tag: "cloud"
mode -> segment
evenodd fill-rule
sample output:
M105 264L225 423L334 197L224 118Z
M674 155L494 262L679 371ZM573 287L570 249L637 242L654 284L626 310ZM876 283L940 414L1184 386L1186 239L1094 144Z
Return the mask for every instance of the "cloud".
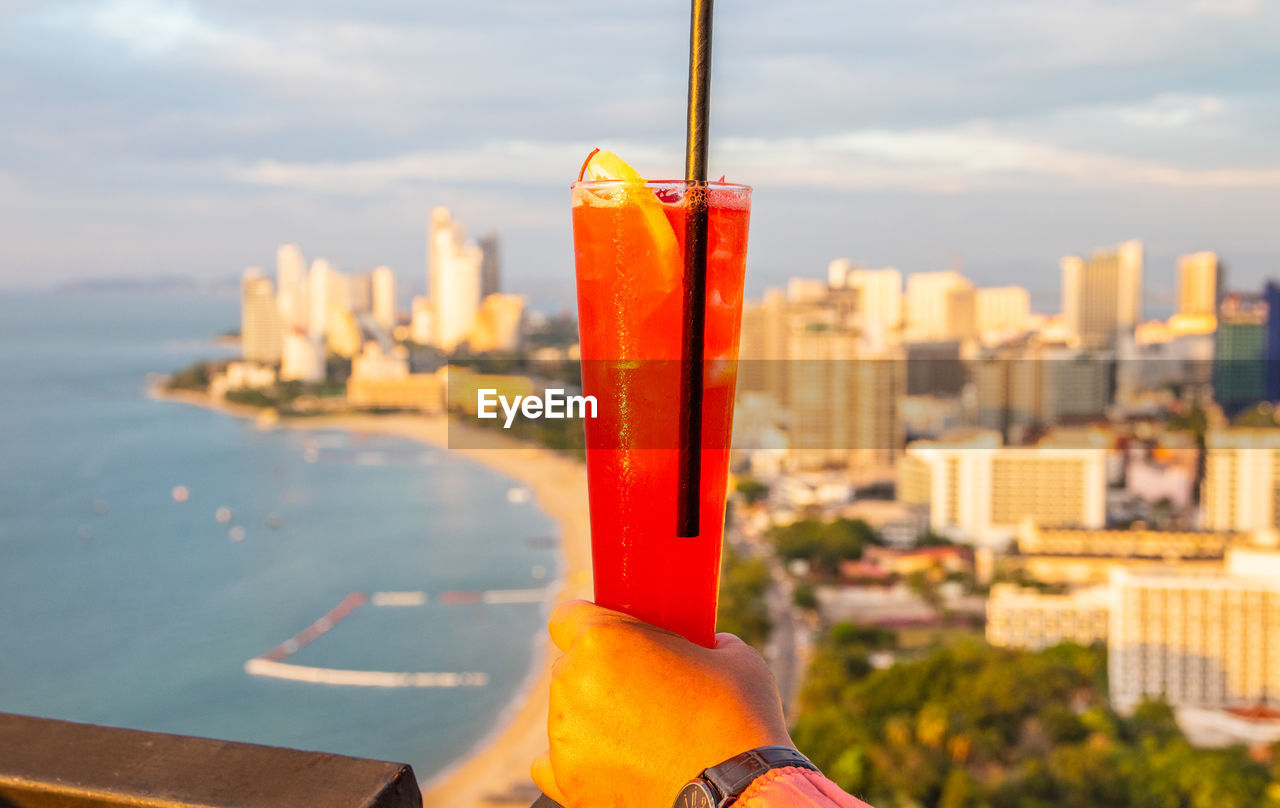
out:
M1121 121L1134 126L1159 129L1183 128L1192 124L1221 117L1226 109L1226 102L1221 98L1213 95L1191 96L1173 93L1163 93L1147 102L1118 108L1117 114Z
M263 87L289 91L304 97L333 96L335 92L385 93L395 87L395 77L379 67L373 55L397 39L393 28L356 22L304 20L294 24L235 24L221 21L181 0L113 0L86 8L55 8L39 17L50 29L82 33L123 47L135 59L156 64L197 66L219 75L249 79Z
M782 186L845 189L893 189L945 193L984 188L1041 189L1054 184L1078 187L1159 186L1186 188L1241 188L1280 187L1280 168L1238 169L1189 169L1157 161L1068 149L1022 136L1000 133L987 123L977 122L955 127L899 130L864 129L817 137L725 138L714 143L715 164L742 181ZM399 185L429 182L529 185L568 183L591 146L584 142L495 141L478 148L404 154L389 158L343 162L287 162L272 160L230 166L230 175L240 182L318 192L357 195L376 193ZM616 143L609 146L640 167L679 165L680 154L642 143Z

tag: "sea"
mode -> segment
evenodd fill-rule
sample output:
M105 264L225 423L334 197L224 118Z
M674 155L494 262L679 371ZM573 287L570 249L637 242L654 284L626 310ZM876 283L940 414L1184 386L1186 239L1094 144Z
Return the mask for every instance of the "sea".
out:
M411 763L422 783L464 755L492 731L526 681L549 607L534 594L499 603L442 593L548 589L560 570L556 525L515 482L458 456L408 440L335 431L261 430L247 419L147 396L149 374L169 373L199 359L233 355L213 337L239 325L237 300L134 294L0 293L0 711L288 747ZM400 606L362 606L285 660L298 665L347 670L483 673L484 686L381 688L310 683L249 675L244 665L305 630L351 594L423 592L425 603L399 595Z

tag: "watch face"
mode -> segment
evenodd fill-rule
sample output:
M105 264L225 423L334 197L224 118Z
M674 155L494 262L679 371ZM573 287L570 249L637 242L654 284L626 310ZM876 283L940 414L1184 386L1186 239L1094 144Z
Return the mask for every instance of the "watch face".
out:
M674 808L716 808L717 800L709 785L701 781L694 781L685 785L679 794L674 804Z

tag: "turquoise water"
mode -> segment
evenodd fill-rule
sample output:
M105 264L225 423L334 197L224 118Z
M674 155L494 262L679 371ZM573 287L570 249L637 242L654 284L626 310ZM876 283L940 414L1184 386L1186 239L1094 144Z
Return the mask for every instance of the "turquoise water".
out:
M545 614L541 604L447 605L363 608L287 661L305 665L389 671L481 671L490 675L487 687L449 689L340 687L249 676L242 666L311 624L351 592L523 589L547 586L559 562L544 540L556 527L534 504L507 501L512 482L446 452L391 437L363 438L339 432L261 431L242 419L145 396L145 375L180 368L196 358L226 354L208 338L237 324L236 302L181 297L29 295L0 297L0 711L286 746L409 762L423 781L466 751L490 730L525 678ZM187 502L174 501L174 486L189 489ZM232 512L225 524L214 517L223 506Z

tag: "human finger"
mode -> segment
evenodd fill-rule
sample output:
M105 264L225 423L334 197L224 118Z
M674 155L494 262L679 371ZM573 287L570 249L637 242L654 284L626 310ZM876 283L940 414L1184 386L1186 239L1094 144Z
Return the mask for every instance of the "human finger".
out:
M531 765L530 773L534 782L542 793L563 806L569 806L568 801L560 790L555 779L551 764L549 751L537 757Z
M561 651L567 653L578 640L593 627L610 623L639 623L635 619L621 613L581 600L571 600L558 605L549 618L548 627L552 640Z

